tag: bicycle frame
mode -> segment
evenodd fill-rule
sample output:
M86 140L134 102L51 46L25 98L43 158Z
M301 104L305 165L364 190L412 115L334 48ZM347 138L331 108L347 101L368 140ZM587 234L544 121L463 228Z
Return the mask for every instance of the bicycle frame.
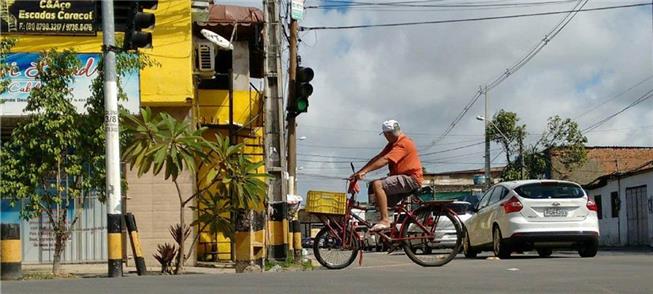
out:
M433 239L435 232L435 226L428 228L416 217L415 212L417 209L424 206L422 201L414 195L411 195L394 206L394 211L400 215L405 215L404 219L400 222L401 225L398 230L396 221L391 224L389 234L387 231L371 232L382 238L383 242L389 242L395 247L403 241L414 240ZM354 223L365 226L368 230L373 226L369 222L352 213L352 209L360 209L366 212L369 208L358 205L355 199L356 194L352 194L347 200L347 206L344 215L315 214L330 232L332 236L336 237L338 241L342 242L344 249L354 249L361 245L364 240L364 238L358 234L357 230L364 227L354 226ZM420 229L420 236L416 237L402 237L403 231L408 229L407 224L411 222ZM457 218L457 214L445 205L437 205L444 211L452 212ZM409 209L414 204L418 206L414 209ZM437 223L440 219L433 219L433 223Z

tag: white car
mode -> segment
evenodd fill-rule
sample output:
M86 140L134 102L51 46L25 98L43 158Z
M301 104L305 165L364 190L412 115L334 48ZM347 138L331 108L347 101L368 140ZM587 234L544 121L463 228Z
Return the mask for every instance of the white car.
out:
M554 249L576 249L581 257L592 257L596 255L598 248L599 230L596 205L579 185L573 182L552 180L525 180L523 181L504 182L494 186L485 193L475 208L475 214L465 222L466 229L463 241L463 250L466 257L473 258L483 250L492 250L497 257L508 258L512 252L536 250L541 257L549 257Z

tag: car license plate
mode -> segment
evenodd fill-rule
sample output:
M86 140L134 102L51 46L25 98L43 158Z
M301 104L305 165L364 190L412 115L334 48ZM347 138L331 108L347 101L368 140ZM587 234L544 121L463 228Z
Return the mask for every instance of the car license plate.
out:
M565 209L561 208L546 208L544 211L544 217L565 217L567 216L567 212Z

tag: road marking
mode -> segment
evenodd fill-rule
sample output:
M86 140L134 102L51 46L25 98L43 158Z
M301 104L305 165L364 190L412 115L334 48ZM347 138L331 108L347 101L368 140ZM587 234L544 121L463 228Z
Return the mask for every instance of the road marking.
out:
M413 265L413 263L404 263L402 264L396 264L384 265L366 266L362 266L354 268L355 269L362 269L377 268L394 267L404 266Z
M509 268L506 270L511 271L518 271L521 269L517 268Z

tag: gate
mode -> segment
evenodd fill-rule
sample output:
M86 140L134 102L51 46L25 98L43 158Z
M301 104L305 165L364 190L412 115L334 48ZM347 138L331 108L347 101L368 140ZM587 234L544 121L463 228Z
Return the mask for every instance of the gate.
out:
M648 210L647 187L646 185L642 186L626 188L627 218L627 237L628 245L649 245L648 228Z

